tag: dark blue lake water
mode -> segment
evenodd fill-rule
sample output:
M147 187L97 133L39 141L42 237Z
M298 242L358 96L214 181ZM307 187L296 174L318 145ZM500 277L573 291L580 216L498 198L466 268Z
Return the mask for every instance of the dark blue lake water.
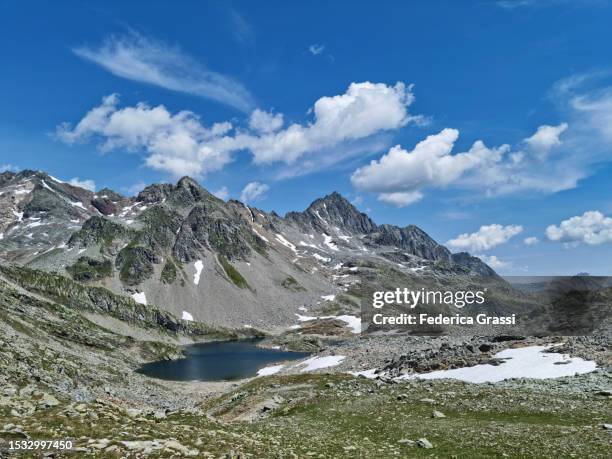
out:
M186 346L185 351L185 358L178 360L169 360L147 363L136 371L147 376L161 379L179 381L208 381L235 380L255 376L259 369L281 361L302 359L310 354L305 352L289 352L278 350L260 348L256 346L257 340L202 343Z

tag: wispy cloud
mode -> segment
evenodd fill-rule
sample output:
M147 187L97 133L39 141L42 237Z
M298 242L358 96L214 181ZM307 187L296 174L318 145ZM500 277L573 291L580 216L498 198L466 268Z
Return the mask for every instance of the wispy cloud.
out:
M96 185L94 181L90 179L83 179L82 181L79 177L75 177L71 179L67 182L71 185L85 189L91 191L95 191L96 187Z
M311 44L308 49L311 54L315 56L322 54L325 49L325 47L324 45L316 44Z
M139 181L128 187L124 188L124 189L129 195L134 196L138 194L141 191L147 186L145 182L141 181Z
M493 4L501 8L509 10L515 10L519 9L552 7L566 5L573 6L577 6L589 4L594 5L598 3L606 3L608 0L495 0Z
M18 167L11 164L2 164L4 165L0 165L0 173L5 172L16 172L20 169Z
M540 6L543 2L540 0L499 0L494 2L494 4L502 8L507 9L514 9L528 7ZM548 3L550 2L545 2Z
M213 192L213 195L220 199L221 199L225 201L228 199L230 194L228 189L227 186L222 186L221 188Z
M268 185L255 181L247 184L242 191L239 199L245 203L253 202L258 200L264 198L265 194L269 189Z
M321 58L325 58L333 63L335 61L335 57L331 54L326 46L322 44L314 44L310 45L306 51L313 56Z
M487 256L489 255L477 255L478 259L479 258L492 268L497 269L508 267L509 263L501 260L496 256L494 255Z
M83 46L72 49L77 56L97 64L117 76L131 80L155 85L171 90L190 94L214 100L248 113L254 106L253 97L241 83L230 77L213 71L175 46L171 46L159 41L148 38L133 32L126 35L115 35L108 37L99 47Z
M243 15L234 9L230 9L229 13L231 30L237 42L244 45L253 43L255 40L255 32L253 26L247 21Z
M438 215L440 219L450 221L460 220L464 220L468 219L472 217L471 213L465 211L457 210L448 210L440 213Z

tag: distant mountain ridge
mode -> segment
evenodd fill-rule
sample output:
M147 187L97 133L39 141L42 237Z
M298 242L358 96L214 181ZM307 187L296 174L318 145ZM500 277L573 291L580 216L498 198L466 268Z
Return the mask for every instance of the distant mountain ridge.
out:
M79 281L103 286L117 293L161 305L176 315L225 326L279 326L293 322L300 311L330 308L350 312L359 307L359 298L354 286L359 283L359 266L378 266L396 270L404 276L458 277L473 276L496 276L495 272L479 259L466 253L453 254L414 224L403 227L376 223L337 192L315 200L305 211L287 213L284 217L249 206L235 200L224 201L216 197L190 177L183 177L175 184L151 184L134 197L126 197L110 189L94 192L65 183L43 172L23 171L0 173L0 260L59 273Z

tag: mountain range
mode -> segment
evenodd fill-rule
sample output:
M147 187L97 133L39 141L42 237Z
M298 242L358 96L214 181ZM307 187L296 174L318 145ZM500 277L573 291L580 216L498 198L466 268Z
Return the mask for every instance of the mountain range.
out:
M288 213L283 217L234 200L224 201L216 197L191 178L183 177L175 184L152 184L133 197L127 197L107 188L95 192L66 183L43 172L26 171L0 173L0 259L2 263L59 274L85 285L103 287L119 295L129 296L142 305L157 305L182 320L233 328L253 328L270 331L283 329L312 314L356 314L360 306L359 277L364 270L386 270L403 279L432 279L446 284L451 279L488 278L501 280L488 265L467 253L452 253L414 224L403 227L376 223L337 192L315 200L305 211Z

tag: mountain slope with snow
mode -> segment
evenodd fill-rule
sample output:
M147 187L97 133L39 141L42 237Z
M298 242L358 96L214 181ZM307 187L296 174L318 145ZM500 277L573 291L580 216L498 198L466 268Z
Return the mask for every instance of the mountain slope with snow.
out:
M0 256L4 261L55 272L135 298L142 303L159 305L178 316L217 325L240 327L244 324L267 330L284 329L298 322L295 315L350 317L359 316L360 300L359 283L362 270L382 272L389 270L406 280L427 277L452 282L475 275L497 278L495 272L480 260L467 254L452 254L413 224L403 228L390 225L378 225L336 192L316 200L304 212L290 212L284 218L233 200L226 202L215 197L191 178L183 177L176 185L156 184L148 186L137 197L129 198L107 189L95 193L60 181L42 172L25 171L0 175ZM355 330L354 324L346 327L348 333Z

